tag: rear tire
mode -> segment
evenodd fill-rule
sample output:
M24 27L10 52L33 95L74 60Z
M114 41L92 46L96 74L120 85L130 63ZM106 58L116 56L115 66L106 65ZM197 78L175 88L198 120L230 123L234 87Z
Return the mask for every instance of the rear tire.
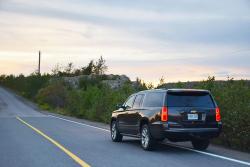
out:
M195 149L200 150L206 150L208 147L210 143L211 142L207 139L202 139L204 140L200 139L194 139L196 140L192 140L192 144Z
M144 150L149 151L153 149L155 144L155 140L152 138L149 128L147 124L146 124L142 126L141 133L141 145Z
M112 121L111 128L111 138L113 142L121 142L123 137L119 132L118 130L116 121Z

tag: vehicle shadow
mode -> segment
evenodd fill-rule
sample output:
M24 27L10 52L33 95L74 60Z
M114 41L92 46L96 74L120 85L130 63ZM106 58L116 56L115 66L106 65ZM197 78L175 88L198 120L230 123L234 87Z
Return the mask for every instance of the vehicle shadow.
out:
M186 154L193 154L195 153L178 147L173 146L178 144L174 143L168 142L163 141L165 142L157 142L154 147L153 152L158 153L164 153L181 154L179 153ZM140 140L138 139L133 139L128 138L127 140L127 138L123 140L122 143L127 144L131 146L137 147L138 149L142 149L140 145ZM175 145L170 145L173 144Z

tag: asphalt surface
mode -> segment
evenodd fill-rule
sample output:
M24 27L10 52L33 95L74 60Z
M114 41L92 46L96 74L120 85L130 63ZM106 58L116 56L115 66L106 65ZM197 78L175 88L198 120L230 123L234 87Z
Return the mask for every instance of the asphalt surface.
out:
M155 151L149 152L143 151L140 146L138 139L128 138L124 138L123 143L113 143L110 138L110 134L108 130L108 126L103 124L56 115L52 116L48 113L39 111L16 95L0 87L0 167L73 167L81 166L79 163L80 160L94 167L136 167L140 166L149 167L164 167L168 166L175 167L194 167L198 166L207 167L217 167L225 166L229 167L242 166L250 166L250 154L235 151L215 146L210 146L207 152L199 152L189 149L190 145L187 143L182 143L175 146L165 142L158 145ZM64 150L54 143L51 142L48 138L52 139L66 149ZM79 162L72 158L74 156L80 159ZM47 138L37 132L38 131L49 137ZM65 150L68 150L71 154L66 154ZM20 121L19 118L25 122Z

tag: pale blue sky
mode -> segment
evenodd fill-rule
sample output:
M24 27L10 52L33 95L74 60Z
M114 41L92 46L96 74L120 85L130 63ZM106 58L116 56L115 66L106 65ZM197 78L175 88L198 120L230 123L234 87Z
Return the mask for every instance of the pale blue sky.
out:
M43 55L43 63L42 70L47 73L58 63L63 65L71 61L77 66L82 66L92 59L96 59L102 54L109 64L109 73L126 74L133 79L137 76L149 81L156 82L161 76L165 76L168 81L204 80L208 75L214 75L219 79L226 79L227 75L237 78L250 79L250 0L223 0L219 1L211 0L207 1L189 0L135 0L131 1L117 0L55 0L51 1L47 0L40 1L32 0L0 0L0 73L23 73L27 74L34 71L36 67L37 51L42 49Z

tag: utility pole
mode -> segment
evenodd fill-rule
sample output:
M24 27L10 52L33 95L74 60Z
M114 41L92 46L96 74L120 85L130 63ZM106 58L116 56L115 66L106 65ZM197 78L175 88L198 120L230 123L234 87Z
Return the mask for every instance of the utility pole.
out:
M40 74L41 70L40 72L41 66L41 51L39 49L39 59L38 68L38 72L39 76Z

